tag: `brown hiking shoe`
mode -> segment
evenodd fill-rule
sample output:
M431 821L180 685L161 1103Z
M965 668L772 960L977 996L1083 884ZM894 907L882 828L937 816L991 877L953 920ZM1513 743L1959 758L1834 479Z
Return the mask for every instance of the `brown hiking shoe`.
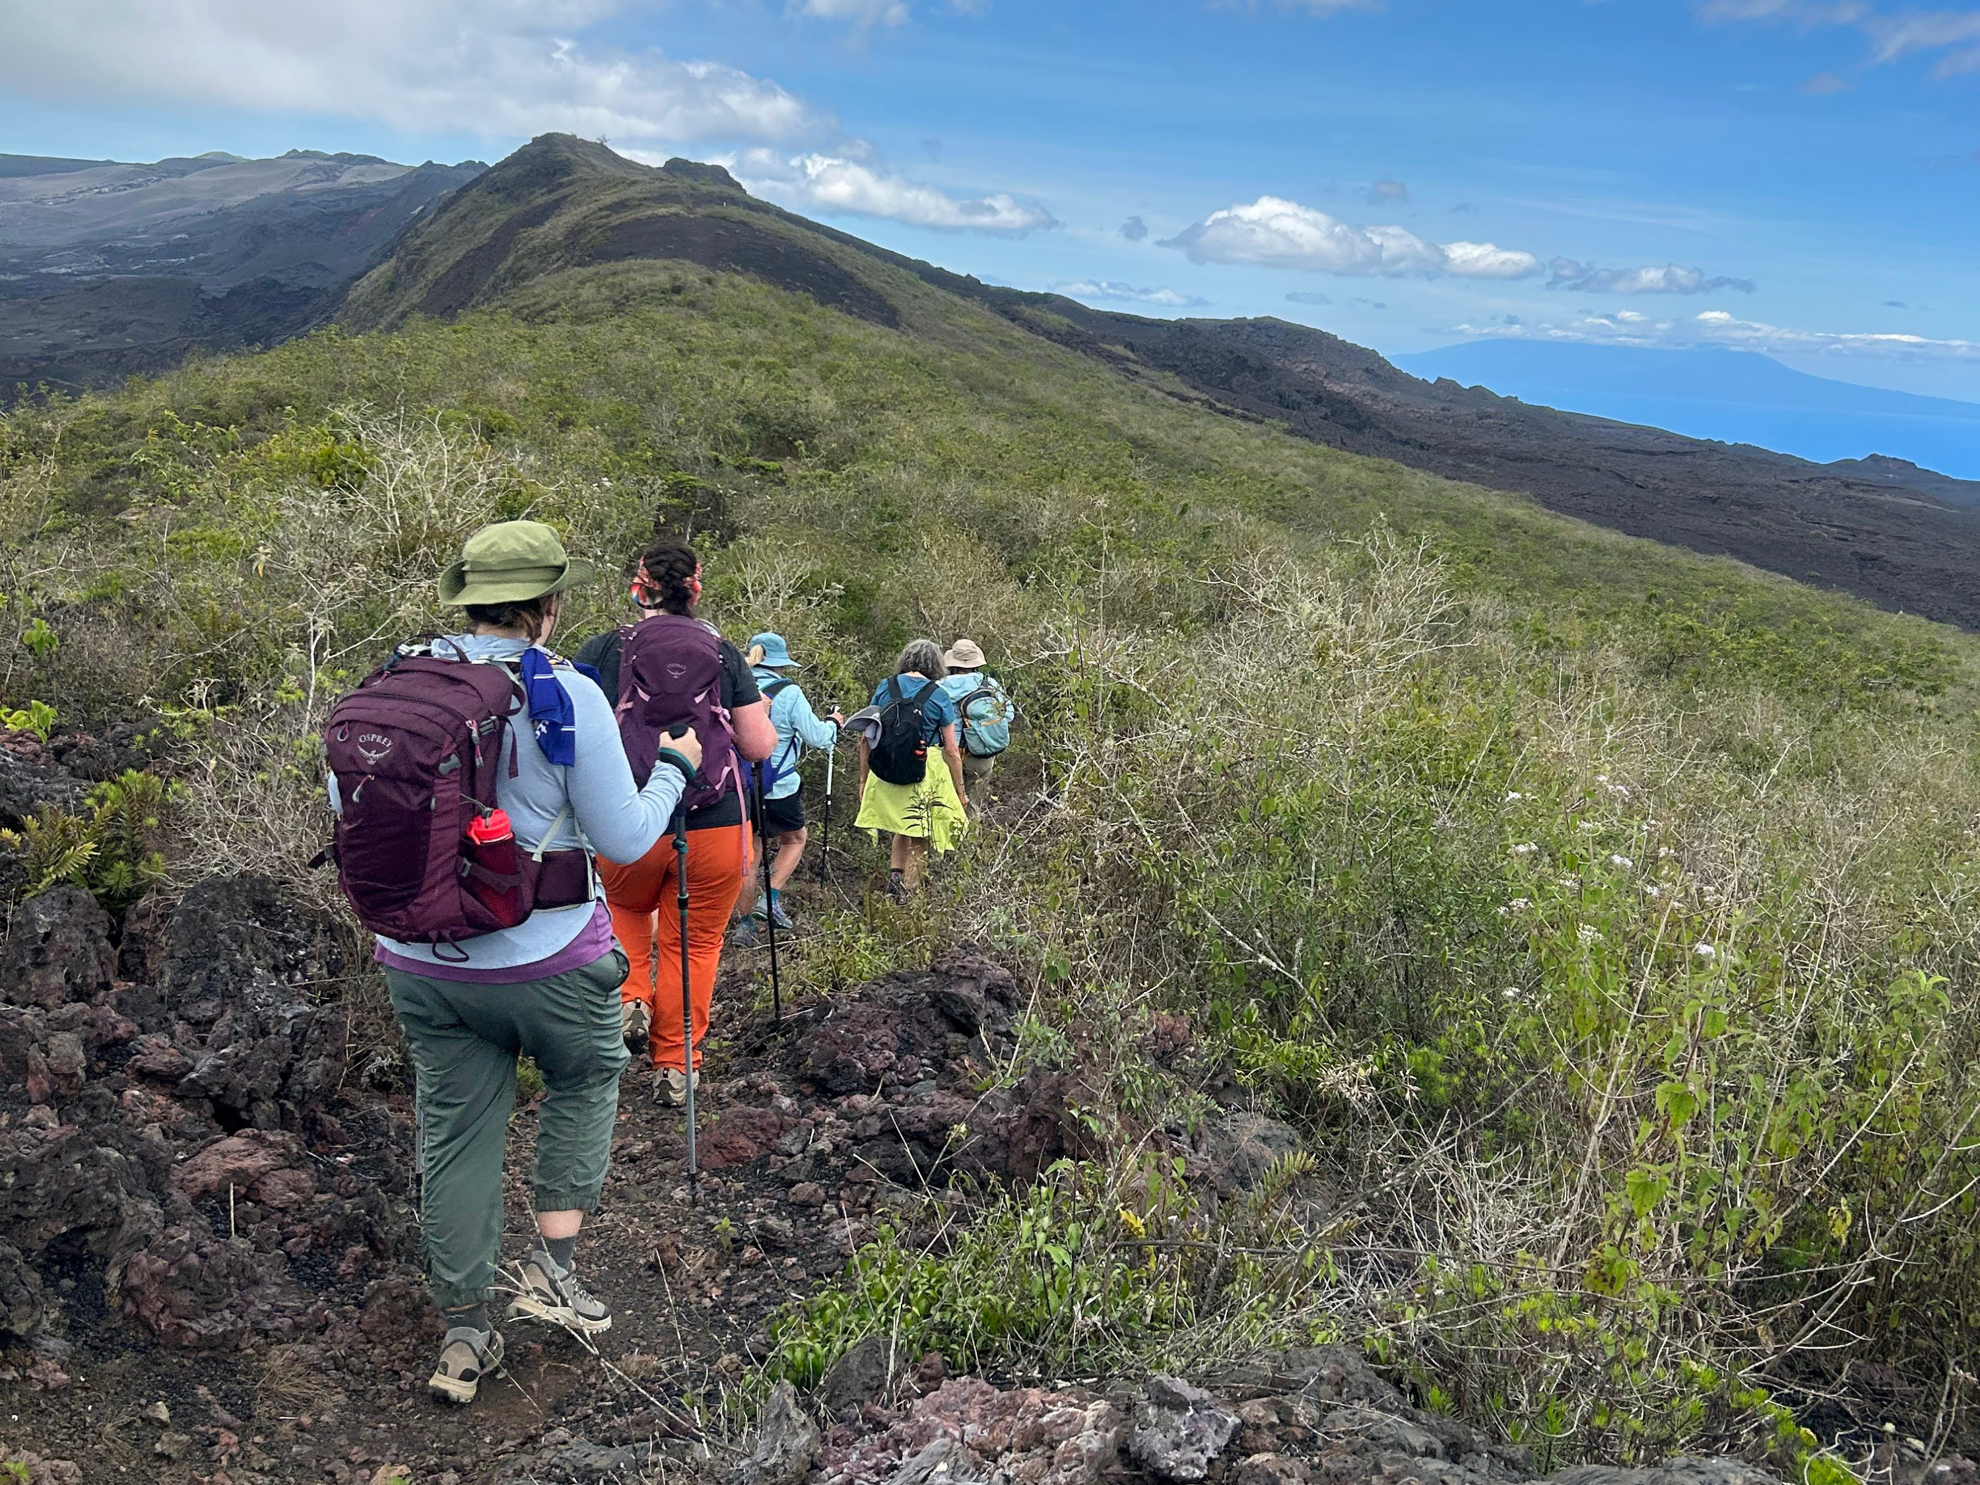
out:
M572 1270L560 1268L544 1249L533 1250L522 1264L523 1290L507 1309L509 1319L536 1318L588 1336L608 1330L612 1322L610 1307L584 1289Z
M662 1107L685 1108L687 1095L687 1078L679 1069L656 1069L654 1075L654 1099ZM699 1074L697 1069L694 1075L694 1088L699 1092Z
M502 1367L504 1347L501 1335L492 1329L485 1332L467 1326L448 1330L435 1370L428 1380L429 1391L436 1398L454 1404L467 1404L474 1400L482 1381L499 1373Z
M622 1001L622 1037L629 1051L635 1055L646 1051L648 1047L651 1022L651 1007L645 1000L633 999Z

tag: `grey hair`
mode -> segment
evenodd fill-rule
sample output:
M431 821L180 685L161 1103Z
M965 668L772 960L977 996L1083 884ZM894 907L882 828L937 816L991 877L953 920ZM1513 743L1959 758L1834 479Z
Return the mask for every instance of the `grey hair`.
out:
M942 680L948 673L940 647L931 639L917 639L909 643L901 652L897 661L896 674L917 673L931 680Z

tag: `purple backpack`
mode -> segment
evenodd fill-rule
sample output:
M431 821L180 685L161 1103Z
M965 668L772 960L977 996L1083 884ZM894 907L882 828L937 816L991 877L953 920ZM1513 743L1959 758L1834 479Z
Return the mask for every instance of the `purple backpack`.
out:
M656 764L661 735L682 724L691 725L701 740L704 756L699 782L690 784L681 801L687 810L698 810L718 802L724 793L740 787L729 711L722 703L721 682L723 669L720 636L700 619L660 612L620 630L619 694L615 711L635 783L643 788Z
M342 888L364 928L405 943L450 944L521 923L535 907L573 906L592 896L589 860L582 850L530 853L517 842L496 799L510 721L523 709L524 693L514 673L504 664L443 657L426 645L407 645L333 707L323 735L341 806L330 850ZM506 765L512 777L517 766L511 747Z

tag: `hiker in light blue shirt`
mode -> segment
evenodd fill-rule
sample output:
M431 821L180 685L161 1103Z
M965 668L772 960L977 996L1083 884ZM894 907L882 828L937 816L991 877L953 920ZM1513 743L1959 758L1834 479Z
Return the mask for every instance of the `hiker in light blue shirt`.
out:
M763 766L766 780L761 835L766 851L774 842L776 849L771 865L768 911L780 929L795 927L783 903L784 890L800 862L808 840L798 765L806 749L835 747L844 719L837 707L822 720L790 672L802 669L791 657L783 636L766 631L751 638L748 653L759 689L769 704L769 718L776 733L776 745ZM743 892L737 938L745 943L755 936L755 921L763 916L756 899L760 878L752 872Z
M985 670L986 656L980 647L968 638L959 638L943 658L949 674L938 683L946 696L958 707L961 719L958 734L964 781L973 804L987 803L990 781L998 757L1008 746L1016 708L998 681Z

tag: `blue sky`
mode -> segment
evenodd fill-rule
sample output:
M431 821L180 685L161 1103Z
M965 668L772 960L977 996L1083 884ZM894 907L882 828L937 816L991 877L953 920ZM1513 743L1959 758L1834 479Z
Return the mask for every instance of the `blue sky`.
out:
M216 149L261 155L299 146L417 159L496 158L536 131L563 127L655 161L673 153L723 160L757 192L902 251L993 280L1155 314L1282 315L1397 354L1486 334L1654 345L1739 344L1824 376L1980 401L1980 9L1911 9L1877 0L1537 0L1517 6L1423 0L1152 0L1141 4L1027 0L351 0L266 6L255 1L0 0L0 149L132 159Z

